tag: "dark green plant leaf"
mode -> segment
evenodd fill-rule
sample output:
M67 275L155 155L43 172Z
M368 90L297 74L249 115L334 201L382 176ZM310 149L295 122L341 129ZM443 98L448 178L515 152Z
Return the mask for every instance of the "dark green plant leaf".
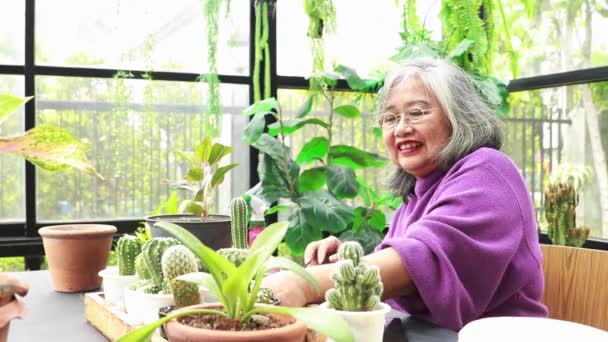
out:
M366 211L366 208L360 206L354 209L354 216L350 226L350 230L357 232L361 229Z
M249 144L255 143L260 137L263 134L266 122L265 118L265 114L259 113L254 115L253 119L250 121L248 125L244 131L244 141Z
M386 218L385 214L381 211L377 209L368 209L365 216L367 219L363 223L377 231L383 233L386 228Z
M304 165L316 159L323 159L328 151L328 142L327 138L323 137L315 137L303 146L296 159L296 162L301 165Z
M325 167L315 167L304 171L300 175L298 192L314 191L319 190L325 185L327 177Z
M336 107L334 110L335 113L347 118L360 118L361 114L360 110L356 107L352 105L341 105L343 106Z
M317 118L297 118L295 119L284 120L282 130L287 135L291 134L295 132L301 128L306 125L317 125L321 126L325 128L329 128L329 124L322 120ZM275 136L279 134L281 130L281 125L277 122L269 125L269 129L268 133L273 136Z
M224 181L224 177L227 172L239 165L239 163L234 163L219 168L215 171L212 178L211 185L213 187L215 187L220 184Z
M232 152L232 147L223 145L224 144L218 143L214 143L211 150L208 161L209 165L212 166L220 161L223 157Z
M302 118L306 116L311 112L314 102L314 95L312 95L308 97L307 102L306 100L298 111L296 115L297 118Z
M285 156L289 156L289 149L275 138L265 133L252 145L254 147L264 154L269 155L272 159L277 160L284 160Z
M27 97L23 98L10 95L6 94L0 94L0 125L4 120L4 119L14 112L20 107L33 98L34 97Z
M295 256L302 256L306 247L310 242L322 239L322 235L320 227L310 225L304 216L300 208L295 208L288 218L289 226L285 237L285 241L292 252Z
M365 254L369 254L373 252L376 246L380 244L384 237L384 235L367 226L364 225L360 231L356 232L348 230L339 235L339 239L342 241L355 241L359 242L362 246L364 250Z
M352 208L342 202L326 191L303 192L297 201L301 208L301 212L306 221L307 225L333 233L338 233L343 231L351 221L354 215Z
M380 168L385 166L388 160L385 158L373 153L366 152L354 147L346 145L335 145L330 147L329 153L330 163L349 167L355 170L367 167L371 167Z
M352 169L335 165L330 165L327 169L327 182L329 190L338 198L353 198L359 193L359 185L357 182L355 173Z
M257 195L267 203L271 203L275 202L280 198L293 198L297 197L296 188L299 177L299 166L291 160L288 161L289 172L291 179L294 183L290 185L289 180L282 167L280 167L280 162L275 160L264 154L261 154L258 166L258 174L260 178L261 188Z
M185 178L189 181L197 182L202 180L203 178L203 173L201 169L199 168L193 168L189 169Z
M257 102L247 108L243 112L243 114L248 116L261 113L261 114L265 114L270 112L279 108L279 104L275 98L268 98Z
M201 143L196 147L195 151L195 155L198 160L204 162L208 162L212 147L212 137L210 136L206 136Z
M475 43L473 40L469 39L463 39L453 50L448 53L448 58L452 59L452 58L461 56L464 53Z

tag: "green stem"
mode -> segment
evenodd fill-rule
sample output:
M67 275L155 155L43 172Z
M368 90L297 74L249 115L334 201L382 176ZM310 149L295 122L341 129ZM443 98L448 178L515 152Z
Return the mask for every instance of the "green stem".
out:
M284 148L282 148L283 157L280 163L288 183L290 190L292 198L291 198L294 203L297 198L297 193L295 190L294 180L292 179L289 168L288 161L291 157L287 154L287 150ZM283 119L282 110L280 103L279 102L278 114L277 118L280 126L280 131L281 145L286 146L285 142L286 138L284 131Z
M259 64L261 60L261 45L262 43L260 38L261 36L260 29L261 31L261 8L260 4L257 4L255 10L255 52L254 61L253 80L254 98L254 102L257 102L261 100L260 89L260 68Z
M263 34L262 38L264 42L263 46L264 48L265 79L264 84L264 98L271 98L271 88L270 65L270 56L268 42L269 31L268 18L268 1L263 1L262 6Z

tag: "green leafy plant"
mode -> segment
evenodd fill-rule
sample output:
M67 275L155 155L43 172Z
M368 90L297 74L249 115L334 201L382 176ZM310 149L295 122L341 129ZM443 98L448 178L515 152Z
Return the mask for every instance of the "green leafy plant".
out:
M374 236L376 242L381 238L386 226L386 219L382 209L396 201L389 195L379 195L368 186L363 179L357 177L357 171L366 168L381 168L386 165L387 159L374 153L370 153L348 145L334 144L334 124L336 115L352 120L362 120L360 110L355 106L350 104L335 106L335 89L338 79L345 74L332 72L319 75L320 86L314 89L294 119L285 119L278 102L273 98L257 102L245 110L244 114L252 117L244 133L244 140L262 152L258 168L260 183L249 191L270 205L281 199L286 205L276 206L265 212L269 214L281 210L288 210L289 229L284 240L296 256L302 254L306 245L323 237L323 232L336 235L348 231L356 233L363 232ZM313 137L301 148L294 160L286 143L287 136L307 125L314 125L321 129L319 136ZM309 116L316 99L325 100L329 108L327 119ZM360 196L367 204L351 206L346 202ZM264 133L266 115L272 115L276 122L268 126L268 133Z
M330 32L334 30L335 26L335 9L334 0L304 0L303 4L305 13L309 18L309 25L307 33L309 37L311 44L312 62L313 60L312 69L313 77L310 78L310 85L311 89L319 87L322 81L320 76L325 70L325 63L324 40L323 36L324 32Z
M196 314L212 314L237 320L242 323L249 321L254 314L265 313L272 313L289 315L297 319L310 328L337 341L352 341L353 337L345 321L335 314L321 309L313 308L293 308L273 306L255 306L260 286L266 270L270 268L281 268L290 270L301 276L312 284L318 292L319 287L314 278L300 266L289 260L271 256L287 231L288 224L284 222L275 223L266 228L253 243L246 261L238 267L231 263L225 258L203 244L193 235L177 225L167 222L160 222L155 225L167 231L186 246L199 258L201 263L209 270L209 274L205 273L193 273L181 276L176 279L188 281L202 285L211 290L219 299L222 305L222 310L208 309L178 310L167 316L128 334L118 340L124 342L149 340L155 329L173 318Z
M327 291L325 296L330 308L345 311L367 311L374 310L380 302L380 300L383 290L383 285L380 278L378 266L373 265L369 265L363 262L364 250L358 242L348 241L340 245L338 252L339 261L337 270L331 276L335 283L335 287Z
M561 182L549 184L545 193L545 217L547 221L548 235L553 244L567 246L581 247L590 234L590 229L585 226L576 227L576 207L578 204L578 197L575 187L574 178L570 178L567 182Z
M0 137L0 152L12 153L23 157L35 165L47 171L58 171L71 167L94 175L101 179L104 179L96 170L86 156L88 147L77 139L66 130L58 127L44 125L40 125L33 128L21 135L17 135L9 137ZM0 94L0 124L12 113L31 99L31 97L23 98L5 94Z
M191 199L184 200L179 207L179 212L188 212L200 217L204 221L208 216L212 192L224 181L224 177L227 172L239 165L239 163L234 163L223 166L220 166L220 161L227 155L232 152L232 148L216 142L213 142L211 136L207 136L203 140L195 149L194 152L176 151L177 155L192 165L183 179L172 182L163 179L163 183L169 183L176 188L186 190L195 196Z

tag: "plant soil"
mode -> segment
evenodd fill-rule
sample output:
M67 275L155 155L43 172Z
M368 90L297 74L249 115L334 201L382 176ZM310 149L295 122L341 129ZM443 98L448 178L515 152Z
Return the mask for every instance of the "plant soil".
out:
M238 320L234 320L223 316L204 314L206 315L190 315L178 318L178 322L182 324L198 328L229 331L252 331L272 329L279 328L294 323L294 321L288 322L282 322L270 315L261 315L268 319L254 321L254 319L245 324L241 325Z

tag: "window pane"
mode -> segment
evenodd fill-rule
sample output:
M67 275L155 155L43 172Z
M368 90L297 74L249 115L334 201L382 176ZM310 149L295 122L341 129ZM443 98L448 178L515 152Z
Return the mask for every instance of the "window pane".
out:
M41 76L37 78L37 123L58 125L67 129L81 139L88 141L91 146L89 157L95 161L98 170L106 179L102 181L80 172L70 170L55 174L37 172L37 213L40 220L117 219L149 215L168 198L172 190L169 186L161 183L161 179L176 180L182 178L187 170L187 165L175 155L174 150L192 151L192 146L199 143L203 135L201 117L204 111L202 94L206 94L205 85L201 83L171 82L124 79L100 79ZM225 112L222 123L222 143L233 146L234 152L225 161L241 162L240 166L228 174L220 190L219 205L213 212L228 213L229 202L232 197L241 194L249 188L249 147L242 142L242 132L249 119L240 113L248 104L248 86L223 84L220 90Z
M24 64L25 11L25 1L3 1L0 13L0 64Z
M519 55L519 64L520 72L518 77L528 77L540 75L608 65L608 37L605 33L608 26L608 14L605 2L597 1L576 2L570 1L550 0L541 3L535 1L537 13L532 18L528 19L521 1L503 1L504 11L510 23L509 28L514 51ZM498 40L498 51L494 65L496 69L495 75L506 80L513 79L509 66L509 57L505 50L504 40ZM504 37L504 31L501 23L497 28L497 37ZM590 10L590 17L587 18L586 10Z
M37 2L37 20L36 31L37 43L36 60L38 64L97 67L123 69L132 69L202 73L207 71L207 43L202 0L148 1L122 1L118 0L100 1L55 0ZM221 6L217 57L219 73L244 75L248 74L249 16L249 6L238 6L234 4L230 9L230 14L226 19L225 6ZM66 13L70 13L69 19L61 19Z
M512 110L510 116L507 120L507 141L504 149L514 160L520 168L532 192L537 210L537 218L542 228L546 228L543 205L544 201L543 194L550 176L557 176L560 169L565 176L572 175L576 177L583 174L583 183L579 190L579 203L576 209L577 216L576 220L577 226L587 225L591 230L591 236L608 238L608 167L606 155L608 146L608 81L594 84L563 87L511 94Z
M24 159L21 157L4 153L0 153L0 222L25 221L25 168ZM23 107L15 112L0 123L0 137L12 136L24 133L24 110ZM23 76L18 76L0 75L0 93L6 93L19 96L23 96Z
M374 67L388 60L388 58L396 53L402 42L399 34L402 30L401 21L401 15L402 9L392 0L360 1L343 0L335 0L336 22L336 32L325 36L325 52L326 68L331 68L331 65L343 64L356 69L360 75L367 75ZM280 75L303 76L309 76L312 69L312 61L310 49L310 41L307 36L308 24L308 18L304 11L302 1L277 1L277 71ZM440 5L439 1L429 2L418 1L417 9L422 22L426 17L425 26L438 34L440 30L438 15Z

